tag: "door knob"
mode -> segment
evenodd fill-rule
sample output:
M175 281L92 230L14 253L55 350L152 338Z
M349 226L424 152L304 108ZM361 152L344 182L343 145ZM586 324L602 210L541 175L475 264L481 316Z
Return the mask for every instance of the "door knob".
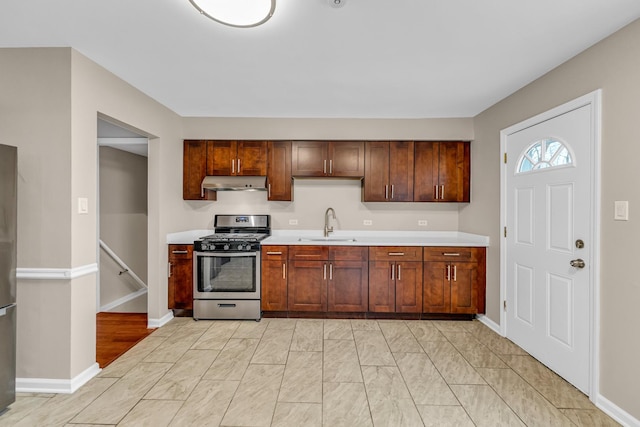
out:
M583 268L585 267L585 262L581 259L570 260L570 265L573 267L582 269Z

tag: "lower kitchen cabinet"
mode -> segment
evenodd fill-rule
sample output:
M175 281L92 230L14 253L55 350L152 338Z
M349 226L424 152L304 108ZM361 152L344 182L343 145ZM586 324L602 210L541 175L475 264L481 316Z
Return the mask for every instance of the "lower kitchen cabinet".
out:
M422 247L371 247L369 253L369 311L374 312L397 313L420 313L422 309L422 278L423 274Z
M261 253L261 307L263 311L287 311L287 266L288 246L263 246Z
M424 294L423 313L432 313L473 314L484 313L485 305L485 270L486 248L479 248L442 247L444 248L424 248Z
M288 311L335 312L363 312L367 310L368 298L367 252L367 247L321 246L291 246L289 252Z
M193 307L193 244L170 244L168 256L169 263L168 280L168 308L173 309L186 309L191 310Z

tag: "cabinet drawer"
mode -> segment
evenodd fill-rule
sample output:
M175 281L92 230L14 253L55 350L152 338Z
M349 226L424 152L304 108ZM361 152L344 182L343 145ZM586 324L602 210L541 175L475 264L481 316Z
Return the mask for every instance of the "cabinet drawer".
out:
M329 259L333 261L368 261L368 247L354 246L332 246L329 250Z
M192 259L193 255L193 244L170 244L168 250L169 259Z
M302 245L298 246L289 246L289 260L328 260L329 248L328 246L311 246Z
M261 246L261 256L262 260L286 260L288 256L288 246Z
M481 261L485 248L467 247L424 247L424 261L434 261L457 262L476 262Z
M369 247L369 261L422 261L423 258L422 247L412 246L407 247L397 246L390 246L386 247Z

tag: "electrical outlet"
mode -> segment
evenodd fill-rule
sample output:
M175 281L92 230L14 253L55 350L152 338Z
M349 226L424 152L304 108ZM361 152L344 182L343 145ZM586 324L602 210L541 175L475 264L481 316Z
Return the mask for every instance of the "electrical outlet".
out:
M427 226L427 220L418 220L418 226Z
M289 219L289 225L298 225L298 220L296 219Z
M373 224L372 220L363 220L363 225L367 226L371 226Z
M614 212L614 220L623 221L628 221L629 219L629 214L628 201L615 201L614 204L615 207Z

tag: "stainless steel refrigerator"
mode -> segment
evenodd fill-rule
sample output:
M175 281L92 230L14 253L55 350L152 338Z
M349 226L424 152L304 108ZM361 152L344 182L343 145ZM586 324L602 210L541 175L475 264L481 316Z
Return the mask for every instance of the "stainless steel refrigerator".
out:
M15 401L16 365L16 257L17 219L17 148L0 144L0 414L11 404Z

